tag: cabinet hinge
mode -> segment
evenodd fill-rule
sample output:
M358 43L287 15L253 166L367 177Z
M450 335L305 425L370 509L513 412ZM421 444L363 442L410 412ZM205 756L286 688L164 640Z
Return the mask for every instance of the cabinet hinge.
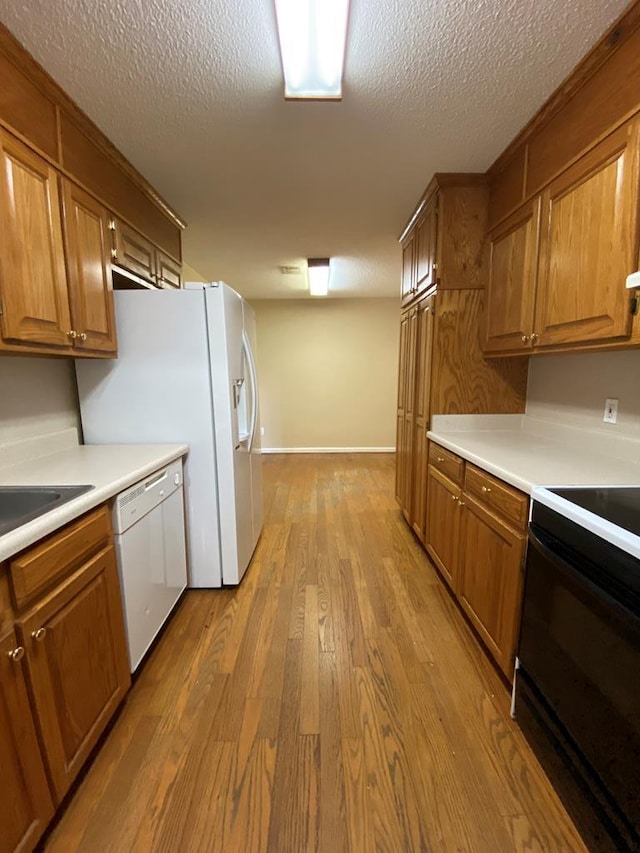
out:
M3 315L3 303L1 299L0 300L0 317L4 316Z
M109 230L114 231L116 230L116 224L115 220L111 219L108 224Z
M631 298L630 303L630 307L631 313L633 316L637 315L638 311L638 304L639 300L637 295Z

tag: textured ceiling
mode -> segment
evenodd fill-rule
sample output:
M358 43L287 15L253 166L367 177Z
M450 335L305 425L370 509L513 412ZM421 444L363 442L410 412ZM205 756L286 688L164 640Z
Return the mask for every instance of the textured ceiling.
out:
M340 103L284 103L273 0L49 0L0 0L0 19L190 224L184 235L184 258L208 278L226 280L248 297L302 296L304 279L281 275L278 268L315 255L335 258L331 292L343 296L397 296L399 289L399 233L433 171L484 171L624 8L625 0L390 0L352 0L343 97Z

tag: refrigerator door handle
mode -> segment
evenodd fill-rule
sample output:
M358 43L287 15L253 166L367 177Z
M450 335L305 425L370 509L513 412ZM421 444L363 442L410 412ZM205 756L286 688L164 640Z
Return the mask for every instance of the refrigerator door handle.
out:
M257 382L257 373L249 339L245 331L243 329L242 343L246 355L251 377L252 398L251 419L249 434L248 451L251 452L255 437L255 433L257 426L258 399Z

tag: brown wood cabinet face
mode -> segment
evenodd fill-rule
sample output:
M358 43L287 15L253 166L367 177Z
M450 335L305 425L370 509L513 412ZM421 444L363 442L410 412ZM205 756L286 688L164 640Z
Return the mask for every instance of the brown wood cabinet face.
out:
M415 396L412 470L413 474L411 510L411 522L414 530L420 540L424 542L426 515L426 479L428 459L428 443L426 435L429 424L429 412L432 354L433 344L434 296L423 299L417 307L416 321L417 325L415 380Z
M110 546L102 550L16 623L20 639L27 651L28 671L47 765L56 800L60 802L127 690L130 681L114 547ZM44 628L44 635L37 641L34 634Z
M487 298L487 326L485 352L517 351L531 346L531 336L533 332L540 221L540 198L526 204L491 234L490 243L489 280Z
M115 220L113 260L122 267L155 283L156 268L155 259L155 249L154 245L132 228L119 220Z
M507 677L512 680L522 585L522 564L526 540L524 535L516 533L500 521L465 492L463 496L458 583L458 595L460 603L492 654Z
M426 546L429 554L453 591L457 592L458 580L458 548L461 508L460 503L461 489L430 464L427 476L427 501Z
M436 284L437 219L437 210L438 196L436 192L427 203L415 230L415 286L417 295L424 292Z
M10 654L19 648L15 633L11 631L0 639L0 766L2 773L2 792L0 796L0 853L22 850L32 850L53 814L53 806L31 712L23 672L24 661L12 660Z
M156 270L158 286L167 289L179 289L182 285L182 266L168 256L156 249Z
M415 239L415 232L411 232L405 241L402 246L402 267L401 290L401 302L403 305L410 301L414 298L416 277L415 254L416 250Z
M117 348L111 277L109 216L107 210L87 193L66 179L63 183L64 217L64 227L67 255L67 266L72 322L77 334L73 344L80 350L91 350L115 353Z
M503 517L506 521L519 530L524 530L527 526L528 520L529 500L527 495L469 463L465 467L464 491L476 497L493 512Z
M629 336L631 329L630 297L625 288L625 277L638 267L638 232L640 121L634 121L612 134L553 182L543 193L539 275L535 326L537 346L587 342Z
M0 293L2 300L1 328L3 339L10 342L36 343L69 348L71 324L64 256L57 173L47 162L21 143L0 130L2 169L0 177Z

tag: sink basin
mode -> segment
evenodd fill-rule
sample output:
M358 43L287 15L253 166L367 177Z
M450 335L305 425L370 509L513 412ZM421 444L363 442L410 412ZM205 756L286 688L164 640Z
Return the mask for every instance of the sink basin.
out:
M6 487L0 486L0 536L7 533L82 494L95 487L91 485L79 485L77 486L16 486Z

